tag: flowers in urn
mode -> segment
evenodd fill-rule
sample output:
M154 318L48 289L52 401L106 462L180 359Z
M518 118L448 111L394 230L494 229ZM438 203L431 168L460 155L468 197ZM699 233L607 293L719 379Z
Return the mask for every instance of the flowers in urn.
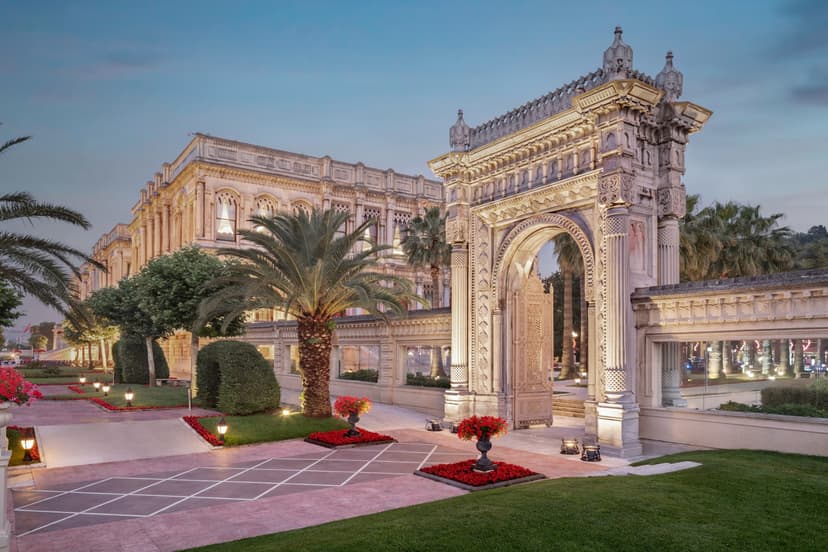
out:
M491 416L473 416L462 421L457 428L457 433L459 438L465 440L477 439L476 440L486 439L499 436L507 432L506 420L502 418Z
M371 407L371 402L367 397L360 398L348 396L341 396L334 402L334 412L341 417L346 418L351 427L345 434L346 437L359 436L360 432L355 427L360 415L368 412Z
M7 367L5 368L0 368L0 402L4 402L13 403L19 405L29 404L33 400L43 397L37 386L28 381L14 368Z
M477 439L476 447L481 455L477 461L471 467L473 471L478 472L485 473L494 471L497 467L486 455L492 446L490 438L499 436L506 433L507 429L506 419L492 416L473 416L463 420L457 428L457 434L460 439L468 440Z

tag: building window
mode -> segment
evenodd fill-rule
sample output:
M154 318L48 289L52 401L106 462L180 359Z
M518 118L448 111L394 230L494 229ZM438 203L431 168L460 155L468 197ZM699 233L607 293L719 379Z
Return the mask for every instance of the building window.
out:
M289 370L289 373L293 375L301 375L300 364L299 345L290 345L288 348Z
M377 382L379 373L380 349L379 345L343 345L332 348L332 357L336 373L339 379L353 380L367 382Z
M217 197L216 206L216 239L224 241L235 241L236 229L236 203L234 199L227 195L221 195Z
M443 345L427 345L425 346L412 346L404 347L406 385L429 387L448 388L450 384L449 368L450 364L450 347Z
M256 203L256 216L263 218L272 218L276 213L275 205L270 199L262 197L258 199ZM260 225L255 226L255 231L262 232L266 229Z
M376 208L366 208L364 211L363 220L366 221L372 220L375 222L368 227L366 233L375 244L379 244L380 242L379 238L380 234L381 224L380 226L381 214L380 209Z

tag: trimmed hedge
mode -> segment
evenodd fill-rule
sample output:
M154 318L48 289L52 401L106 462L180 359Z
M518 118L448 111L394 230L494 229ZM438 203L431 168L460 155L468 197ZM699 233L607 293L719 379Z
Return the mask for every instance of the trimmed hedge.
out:
M233 340L213 342L200 350L197 359L198 397L205 406L216 408L227 414L246 415L277 408L280 400L280 389L270 364L252 344Z
M357 381L370 382L376 383L378 380L378 371L370 369L362 369L354 371L339 373L339 379L353 380Z
M805 405L820 409L828 408L828 386L817 381L805 386L792 385L782 386L773 386L762 389L761 393L762 405L766 407L776 407L784 405Z
M427 387L448 388L450 387L450 379L446 377L442 376L436 378L430 377L432 376L418 375L408 373L406 376L406 385Z
M116 383L142 384L149 384L149 375L146 344L144 338L134 337L123 337L113 346L114 376ZM153 351L156 378L169 378L169 368L163 351L157 343L153 341Z

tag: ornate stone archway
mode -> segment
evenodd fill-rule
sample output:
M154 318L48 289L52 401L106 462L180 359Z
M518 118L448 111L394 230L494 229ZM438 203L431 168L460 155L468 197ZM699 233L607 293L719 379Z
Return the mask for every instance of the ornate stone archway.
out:
M529 263L527 257L553 228L569 233L579 245L586 264L591 334L591 382L585 429L603 444L629 456L639 453L634 340L629 293L637 287L678 282L678 219L684 215L684 153L688 135L699 130L712 112L694 104L679 101L683 76L672 66L672 53L656 79L632 69L632 49L622 41L620 27L603 57L603 67L563 87L477 127L469 128L461 110L449 136L452 151L429 162L433 171L445 180L448 210L447 239L452 245L452 388L445 394L445 417L456 420L472 414L496 414L513 419L514 386L510 386L509 374L522 368L505 365L515 361L504 348L504 318L508 273L518 263Z

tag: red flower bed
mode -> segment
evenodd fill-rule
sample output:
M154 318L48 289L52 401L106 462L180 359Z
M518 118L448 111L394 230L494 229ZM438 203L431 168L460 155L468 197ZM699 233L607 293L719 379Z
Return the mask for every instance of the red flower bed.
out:
M184 416L183 420L189 425L204 439L210 444L214 446L223 446L223 443L219 441L218 437L213 434L199 422L199 417L195 416ZM210 416L214 418L218 416Z
M348 437L344 434L349 430L336 430L325 432L316 432L309 435L305 440L312 443L330 447L390 442L395 442L394 438L390 436L372 432L363 429L357 428L360 433L359 436Z
M493 472L479 473L471 469L477 460L467 460L450 464L440 464L422 468L420 471L471 486L478 487L534 476L542 477L540 474L519 466L502 462L496 462L496 468Z
M37 441L36 439L34 445L30 452L32 458L32 462L40 462L41 460L38 448ZM34 429L30 427L24 427L13 425L11 426L7 426L7 430L15 430L21 433L21 438L27 429L34 431ZM31 434L34 435L34 433Z
M86 392L84 389L76 385L69 385L68 388L70 391L81 394L85 394Z

